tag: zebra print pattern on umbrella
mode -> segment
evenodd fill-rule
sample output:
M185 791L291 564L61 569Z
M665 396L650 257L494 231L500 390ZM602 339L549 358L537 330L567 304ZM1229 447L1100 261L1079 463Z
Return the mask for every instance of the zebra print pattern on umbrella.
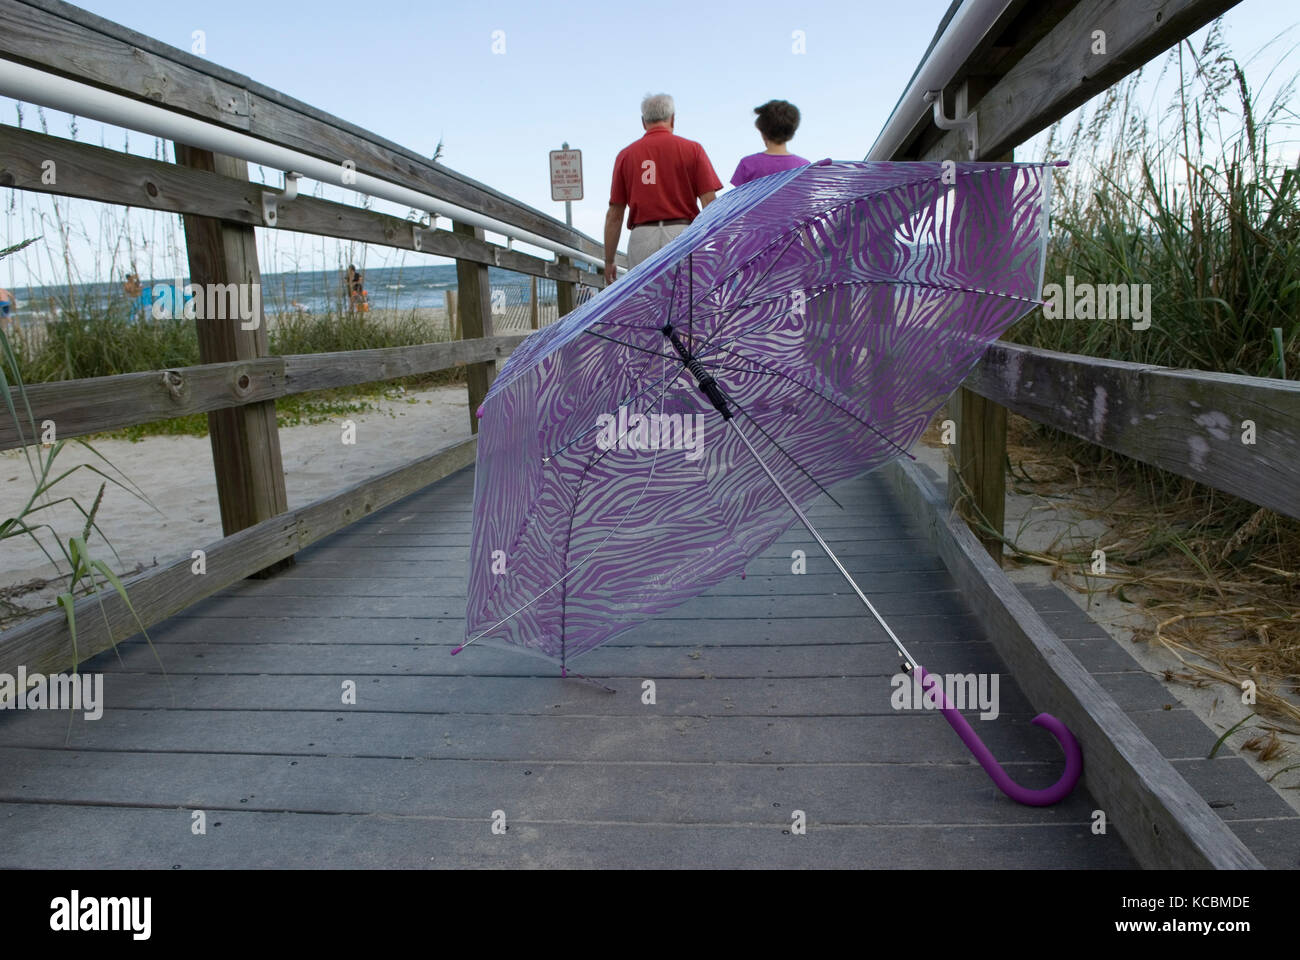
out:
M738 573L787 529L795 518L771 483L699 390L661 331L669 323L722 388L749 435L795 500L805 505L831 486L903 455L993 340L1040 302L1048 224L1050 169L1040 164L824 162L759 179L720 196L675 240L605 291L521 344L504 366L481 407L466 634L566 661ZM605 448L611 438L650 447L661 425L660 449ZM700 421L702 438L680 429ZM701 440L696 450L663 448Z

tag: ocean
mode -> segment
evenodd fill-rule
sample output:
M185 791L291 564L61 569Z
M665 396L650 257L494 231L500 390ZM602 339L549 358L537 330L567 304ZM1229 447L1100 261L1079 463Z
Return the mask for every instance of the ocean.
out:
M363 280L371 309L405 311L414 309L446 307L445 291L457 288L455 264L394 268L363 269ZM265 311L275 313L302 310L318 314L340 309L344 292L342 272L335 269L299 272L263 274L261 295ZM70 291L67 285L13 289L19 315L58 313L66 306L71 292L73 300L84 309L105 309L114 304L125 307L127 299L119 279L115 281L73 285ZM499 291L504 295L506 308L530 303L530 276L489 266L489 283L494 295ZM542 303L555 301L554 281L538 279L538 300ZM176 284L176 277L160 277L142 281L147 290L159 284L170 286Z

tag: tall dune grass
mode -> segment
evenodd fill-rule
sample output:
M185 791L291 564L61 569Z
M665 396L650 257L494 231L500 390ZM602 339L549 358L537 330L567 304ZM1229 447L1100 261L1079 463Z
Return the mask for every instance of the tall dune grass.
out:
M1094 110L1081 112L1070 129L1058 124L1048 137L1047 156L1071 160L1071 167L1057 173L1053 234L1045 282L1061 282L1069 274L1078 282L1152 285L1151 328L1135 331L1128 320L1046 319L1040 309L1013 331L1012 338L1030 345L1106 358L1264 377L1300 376L1300 171L1284 162L1275 144L1294 136L1294 76L1265 106L1256 102L1240 64L1227 51L1217 24L1198 51L1184 41L1165 66L1177 72L1177 92L1161 114L1152 116L1137 107L1141 73L1110 89Z

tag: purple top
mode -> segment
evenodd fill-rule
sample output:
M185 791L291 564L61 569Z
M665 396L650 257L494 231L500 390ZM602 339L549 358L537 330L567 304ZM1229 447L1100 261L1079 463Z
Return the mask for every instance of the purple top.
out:
M738 187L753 180L775 173L810 164L806 159L793 154L779 155L759 153L742 158L731 180L732 185Z

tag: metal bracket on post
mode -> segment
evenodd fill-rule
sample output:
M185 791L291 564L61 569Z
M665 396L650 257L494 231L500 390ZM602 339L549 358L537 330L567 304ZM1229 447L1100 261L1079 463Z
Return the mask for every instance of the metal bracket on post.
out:
M277 203L288 203L295 199L298 193L297 186L298 179L301 175L292 171L285 171L285 185L281 194L263 190L261 195L262 203L262 216L264 224L271 227L276 226L278 215Z
M422 251L422 235L425 229L418 223L412 223L412 235L413 247L415 251Z
M978 157L978 130L977 113L973 111L967 112L963 116L950 119L944 116L942 98L942 91L929 91L924 94L925 102L933 104L933 121L936 127L942 130L962 130L966 131L970 144L970 159L975 161Z

